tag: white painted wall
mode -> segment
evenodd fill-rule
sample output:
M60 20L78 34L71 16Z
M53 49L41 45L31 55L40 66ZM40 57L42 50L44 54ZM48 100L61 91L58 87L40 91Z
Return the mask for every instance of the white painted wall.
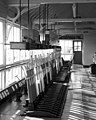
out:
M83 51L82 55L84 55L82 57L83 65L89 65L93 63L93 55L96 50L96 32L92 33L88 33L84 34L84 38L83 47Z
M6 0L0 0L0 17L6 18L7 16L8 11L8 7L6 3Z

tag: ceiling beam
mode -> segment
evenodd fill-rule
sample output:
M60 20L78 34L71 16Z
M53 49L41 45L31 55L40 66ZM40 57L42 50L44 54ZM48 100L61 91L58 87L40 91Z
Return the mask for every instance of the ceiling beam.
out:
M59 30L59 35L70 34L76 34L80 33L78 34L87 33L91 33L95 32L96 34L96 30L77 30L77 32L73 30L61 30L63 29Z
M51 3L96 3L96 0L29 0L30 5L37 4ZM18 0L8 0L8 6L19 6L20 1ZM22 7L23 6L27 6L28 2L27 0L21 0Z
M66 19L67 18L63 19L48 19L48 23L52 24L51 23L54 24L52 23L59 22L88 22L86 21L91 22L92 21L96 22L96 18L70 18ZM33 20L34 24L38 24L39 23L39 19L38 19L34 21ZM43 19L40 19L40 23L43 23Z
M70 30L74 29L75 32L74 26L61 26L55 25L55 29L62 30ZM88 27L90 26L86 27L88 26L76 26L77 28L75 29L80 30L96 30L96 26L93 27L93 26ZM51 29L51 26L49 24L48 28Z

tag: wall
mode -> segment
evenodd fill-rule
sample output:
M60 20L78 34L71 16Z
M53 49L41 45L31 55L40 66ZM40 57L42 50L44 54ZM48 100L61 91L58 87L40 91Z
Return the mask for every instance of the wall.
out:
M7 11L8 8L6 2L6 0L0 0L0 17L6 18L7 17L7 13L8 9Z
M95 50L96 52L96 32L92 33L88 33L84 34L84 38L83 49L83 58L82 56L83 60L81 61L83 61L83 65L89 65L93 63L93 58L92 60L93 56Z

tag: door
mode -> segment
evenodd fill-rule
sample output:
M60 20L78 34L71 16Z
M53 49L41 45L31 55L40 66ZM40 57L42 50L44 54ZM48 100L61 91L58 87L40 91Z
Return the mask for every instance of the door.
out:
M73 41L73 48L74 58L73 61L74 59L74 64L78 64L82 65L82 41Z

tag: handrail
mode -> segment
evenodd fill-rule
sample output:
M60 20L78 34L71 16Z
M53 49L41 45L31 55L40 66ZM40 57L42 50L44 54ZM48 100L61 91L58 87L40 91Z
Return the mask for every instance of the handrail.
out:
M0 71L1 71L12 68L18 66L22 66L20 65L26 64L30 61L29 60L28 58L27 60L25 60L13 63L14 64L10 64L0 67Z

